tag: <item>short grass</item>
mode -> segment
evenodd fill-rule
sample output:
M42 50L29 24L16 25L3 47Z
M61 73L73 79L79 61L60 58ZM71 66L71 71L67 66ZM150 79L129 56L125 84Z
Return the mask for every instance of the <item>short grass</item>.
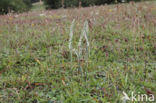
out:
M141 3L119 4L115 5L83 8L65 9L46 11L33 11L28 13L1 15L0 18L0 102L3 103L108 103L106 102L115 103L121 103L122 92L125 91L129 96L132 91L149 94L149 92L155 95L156 93L156 18L156 2L143 2ZM84 21L88 19L89 25L89 31L90 51L89 60L81 60L81 65L83 70L83 74L78 71L78 64L75 54L73 57L73 61L71 66L70 59L70 55L68 45L70 26L73 19L76 20L74 31L73 43L73 47L76 48Z
M45 10L45 5L43 5L43 2L36 2L38 3L33 3L32 6L31 11L38 11Z

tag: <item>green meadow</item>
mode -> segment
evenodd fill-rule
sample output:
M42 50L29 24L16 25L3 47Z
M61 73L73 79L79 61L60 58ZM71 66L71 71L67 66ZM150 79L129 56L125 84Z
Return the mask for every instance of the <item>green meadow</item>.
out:
M18 14L10 13L6 15L0 15L0 103L122 103L123 91L130 96L132 92L156 96L156 1L150 2L128 3L109 5L97 6L81 8L74 8L51 10L44 10L44 6L38 3L33 5L33 9L29 12ZM89 48L89 52L83 51L82 56L88 55L87 59L81 57L79 61L75 51L71 57L71 52L69 48L70 28L74 19L75 19L75 23L73 29L72 47L77 50L79 41L85 20L87 21L89 30L88 34ZM82 43L84 48L87 43L83 37ZM136 101L129 101L126 103L141 103Z

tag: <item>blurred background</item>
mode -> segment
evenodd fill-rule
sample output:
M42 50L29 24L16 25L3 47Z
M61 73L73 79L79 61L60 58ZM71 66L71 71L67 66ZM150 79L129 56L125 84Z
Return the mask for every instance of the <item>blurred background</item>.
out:
M0 0L0 14L4 14L12 12L20 13L21 12L25 12L30 10L35 9L37 8L38 10L46 8L44 9L56 9L61 8L78 7L84 7L96 5L111 4L119 3L123 3L132 2L146 1L148 0Z

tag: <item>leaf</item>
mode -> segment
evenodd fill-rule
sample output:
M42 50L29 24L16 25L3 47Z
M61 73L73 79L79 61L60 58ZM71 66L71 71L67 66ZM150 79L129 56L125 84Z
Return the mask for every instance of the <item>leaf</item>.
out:
M65 87L66 85L66 84L64 80L62 78L62 83Z
M36 62L41 65L41 62L37 59L35 59Z

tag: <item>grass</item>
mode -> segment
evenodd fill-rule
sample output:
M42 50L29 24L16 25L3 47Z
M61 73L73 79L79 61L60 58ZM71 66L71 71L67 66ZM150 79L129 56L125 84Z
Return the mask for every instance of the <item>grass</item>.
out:
M4 103L108 103L106 102L115 103L121 103L122 92L125 91L129 96L132 91L149 94L149 92L155 95L156 91L156 18L155 9L156 3L154 2L143 2L139 3L135 3L111 5L99 6L85 8L63 9L47 11L35 11L19 14L0 15L0 101ZM72 69L71 71L70 51L68 47L70 28L73 19L75 19L74 33L72 43L73 48L77 48L83 24L88 19L89 27L89 32L88 37L90 45L90 52L88 60L80 59L81 67L87 71L83 71L86 76L82 75L78 70L79 66L76 55L73 54L72 59Z
M31 11L38 11L45 10L45 5L43 5L43 2L36 2L38 3L33 3L33 5L31 9Z

